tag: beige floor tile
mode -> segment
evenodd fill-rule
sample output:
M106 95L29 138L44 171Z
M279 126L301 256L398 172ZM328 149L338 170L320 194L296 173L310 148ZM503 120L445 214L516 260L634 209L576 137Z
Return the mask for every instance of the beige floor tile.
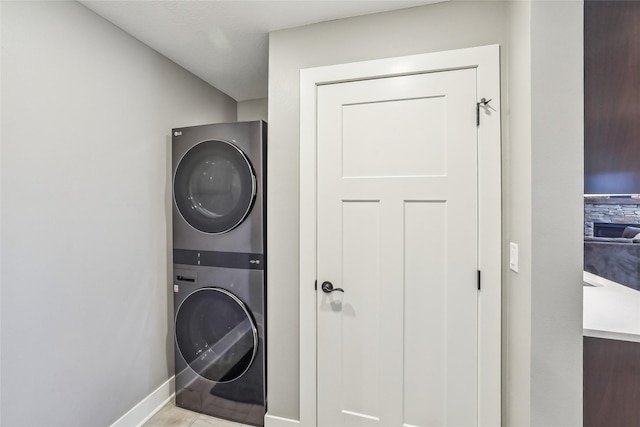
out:
M198 418L200 414L177 407L172 403L168 403L148 421L142 427L190 427Z
M142 427L242 427L242 424L222 419L212 417L202 414L177 407L172 401L166 405L148 421Z
M242 427L242 424L237 423L226 420L214 418L208 416L200 415L196 420L190 427Z

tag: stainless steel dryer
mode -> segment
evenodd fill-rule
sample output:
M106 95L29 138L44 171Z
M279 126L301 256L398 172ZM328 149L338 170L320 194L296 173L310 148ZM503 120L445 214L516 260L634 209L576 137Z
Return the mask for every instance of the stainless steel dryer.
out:
M206 125L173 129L173 244L175 335L176 405L210 415L252 425L263 425L266 409L265 352L265 304L266 300L265 271L266 228L265 221L266 122L249 122Z
M264 189L266 158L266 123L262 121L214 124L173 129L173 249L189 250L265 254L265 204Z

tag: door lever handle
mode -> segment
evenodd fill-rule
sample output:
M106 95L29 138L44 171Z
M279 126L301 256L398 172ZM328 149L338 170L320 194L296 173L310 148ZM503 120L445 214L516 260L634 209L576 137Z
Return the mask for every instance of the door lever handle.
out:
M322 291L328 294L336 291L345 293L343 292L345 291L341 288L334 288L332 283L328 281L326 281L322 283L321 287Z

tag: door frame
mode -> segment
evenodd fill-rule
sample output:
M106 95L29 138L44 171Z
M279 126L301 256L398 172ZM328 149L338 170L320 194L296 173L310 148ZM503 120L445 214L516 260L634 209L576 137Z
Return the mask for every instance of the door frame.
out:
M492 101L486 106L480 108L480 125L478 129L478 268L482 273L482 288L478 294L478 426L493 426L501 424L501 328L502 314L501 299L502 289L501 274L502 264L501 253L502 235L500 93L500 53L499 44L463 49L303 69L300 72L300 244L299 252L300 288L300 424L306 427L317 425L317 380L316 291L314 285L316 278L317 164L317 86L335 83L470 68L477 69L477 86L476 103L483 97Z

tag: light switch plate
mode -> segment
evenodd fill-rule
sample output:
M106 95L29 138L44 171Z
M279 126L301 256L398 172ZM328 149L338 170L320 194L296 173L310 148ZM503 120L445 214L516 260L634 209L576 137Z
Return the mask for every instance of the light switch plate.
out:
M517 273L518 271L519 264L518 257L518 246L516 243L510 242L510 250L509 252L510 256L509 261L509 265L511 270Z

